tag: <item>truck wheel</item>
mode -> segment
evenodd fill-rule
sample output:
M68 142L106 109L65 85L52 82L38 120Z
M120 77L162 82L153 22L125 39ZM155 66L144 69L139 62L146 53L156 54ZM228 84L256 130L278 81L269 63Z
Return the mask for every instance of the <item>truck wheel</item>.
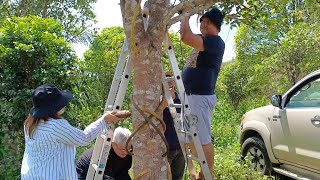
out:
M247 139L246 139L242 145L241 148L241 153L243 160L247 159L250 166L257 171L258 171L265 175L270 175L271 171L271 163L267 153L267 151L264 143L260 138L256 137L251 137Z

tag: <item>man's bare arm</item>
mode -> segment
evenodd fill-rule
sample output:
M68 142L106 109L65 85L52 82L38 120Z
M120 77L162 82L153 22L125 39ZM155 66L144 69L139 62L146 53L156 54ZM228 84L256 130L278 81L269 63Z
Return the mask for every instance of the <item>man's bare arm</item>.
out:
M203 41L202 37L192 32L190 27L189 22L190 17L186 17L185 19L181 21L180 27L181 39L184 43L200 51L204 51L204 48Z

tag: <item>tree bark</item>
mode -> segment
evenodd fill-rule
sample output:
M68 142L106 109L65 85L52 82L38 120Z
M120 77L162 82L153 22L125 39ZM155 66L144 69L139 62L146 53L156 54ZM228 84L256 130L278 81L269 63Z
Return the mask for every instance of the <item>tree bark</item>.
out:
M165 31L165 27L159 23L157 24L150 24L147 31L144 30L143 22L141 12L140 4L127 0L125 1L121 1L121 6L126 37L128 41L131 61L133 62L134 71L133 84L133 100L141 109L145 108L154 111L159 105L161 89L161 80L162 70L161 59L162 55L161 50L162 39L164 38ZM133 167L134 177L142 177L138 179L167 179L167 162L166 157L162 157L162 154L166 151L165 146L159 134L149 125L145 125L133 138L133 142L132 142L134 151L133 162ZM144 122L145 120L139 112L132 105L133 131L137 130ZM166 4L166 1L162 1L158 6L152 7L154 10L163 11L164 7L162 4ZM152 118L152 120L163 133L160 122ZM158 18L149 16L149 22L158 20ZM158 109L156 113L162 116L162 110ZM139 6L138 10L135 6Z

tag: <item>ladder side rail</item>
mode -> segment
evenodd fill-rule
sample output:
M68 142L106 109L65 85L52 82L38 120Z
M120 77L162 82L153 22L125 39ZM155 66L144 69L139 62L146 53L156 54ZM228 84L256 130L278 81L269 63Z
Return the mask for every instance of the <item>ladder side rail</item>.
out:
M196 129L195 131L191 131L197 134L195 135L197 136L192 136L193 138L194 147L195 147L198 157L197 157L204 175L205 179L209 180L213 179L206 159L205 155L203 151L202 145L199 138ZM193 128L192 126L191 128Z
M118 62L116 69L111 86L107 99L105 106L104 112L108 111L113 109L113 107L115 100L116 95L118 91L121 79L127 59L128 59L128 43L126 37L124 41L124 42Z
M106 129L108 129L107 133L99 135L96 140L93 152L88 171L86 178L87 180L98 179L97 175L102 177L100 178L101 180L104 172L104 167L102 166L105 166L110 149L113 136L114 128L114 124L112 123L107 123L106 125ZM127 55L128 57L128 48L127 39L125 39L124 42L118 62L111 86L105 106L104 112L111 110L114 110L114 104L117 93L119 89L120 84L123 77L123 69L125 68L126 62L127 61L128 61ZM105 162L101 162L101 159L105 159ZM98 174L100 173L101 175Z
M173 72L174 77L176 86L178 90L179 98L182 100L184 100L184 113L187 114L191 114L191 111L188 102L188 100L185 95L185 89L183 83L182 78L180 74L180 70L178 66L177 60L175 56L172 44L169 44L167 51L168 56L170 61L171 68ZM170 41L169 38L169 36L166 36L166 39L168 39L164 42L169 43L168 41Z
M95 170L94 165L96 165L98 161L98 160L100 157L100 151L102 147L102 146L104 143L104 139L99 136L98 136L96 140L92 156L90 162L90 163L87 174L86 179L87 180L92 180L94 177L96 171Z
M101 180L103 176L108 155L110 151L114 129L114 125L113 123L109 123L108 122L107 127L108 130L106 134L102 134L98 136L96 141L91 159L90 164L86 178L86 180L93 180L93 179L97 180ZM105 160L105 162L101 162L101 160Z
M167 51L167 52L170 62L171 68L173 72L174 78L176 82L175 81L178 90L178 94L181 101L182 103L183 101L184 115L187 116L191 114L191 111L188 104L188 101L185 95L185 91L184 87L180 73L180 69L179 69L177 61L174 54L173 48L170 44ZM195 174L194 166L193 165L192 161L189 157L188 153L186 152L187 148L186 150L185 137L184 133L179 132L176 128L176 133L177 133L180 144L185 144L185 145L181 146L181 148L184 147L182 150L184 154L185 160L186 160L188 169L191 174ZM179 119L184 120L184 117L182 117L183 114L180 115ZM189 130L185 130L190 132L192 132ZM176 118L175 121L176 123Z
M108 129L107 135L108 139L106 139L99 149L101 149L100 156L98 160L98 168L100 168L96 170L95 178L93 179L97 180L101 180L103 177L104 171L107 163L108 157L111 147L112 140L113 138L114 128L114 124L110 123L107 124L113 126L109 128ZM129 57L123 74L122 77L121 82L119 88L113 108L114 111L118 111L121 110L121 109L128 85L133 67L133 64Z
M120 85L116 98L114 105L113 110L117 111L121 109L125 96L126 92L130 79L132 72L133 66L133 62L132 64L131 58L128 58L126 66L122 77Z
M171 68L172 68L179 94L180 99L183 100L184 110L184 115L183 119L186 119L185 118L190 120L192 116L191 110L188 102L188 98L186 98L185 88L184 87L180 73L180 71L174 52L172 44L169 44L167 51L168 56L170 61ZM196 122L192 121L194 122L188 122L189 126L188 130L191 134L192 139L197 152L198 158L197 158L199 162L204 175L205 179L211 180L212 178L203 150L202 145L200 142L195 124ZM167 33L166 42L166 43L170 43L170 38Z
M167 81L163 70L163 82L164 94L167 101L168 106L170 113L173 118L175 130L178 138L181 149L183 153L184 158L187 163L188 168L190 173L196 174L195 173L195 172L193 164L191 160L189 162L188 156L187 149L185 141L185 137L183 133L180 132L180 130L183 130L181 115L179 112L178 114L175 106L174 108L174 102L171 95L168 84L168 81Z

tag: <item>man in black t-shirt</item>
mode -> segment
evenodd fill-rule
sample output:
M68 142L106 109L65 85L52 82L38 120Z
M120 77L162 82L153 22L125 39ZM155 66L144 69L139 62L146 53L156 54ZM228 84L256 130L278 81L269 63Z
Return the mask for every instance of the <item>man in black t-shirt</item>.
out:
M131 180L131 177L130 177L128 172L131 167L132 163L132 156L128 155L125 149L126 142L129 137L131 133L128 129L119 127L117 127L114 132L113 142L112 142L110 151L108 157L107 163L105 168L103 180ZM93 147L91 147L91 148L85 151L80 157L77 162L76 167L77 172L79 180L85 180L87 175L88 170L93 152Z
M201 35L194 34L191 30L189 24L189 17L187 17L181 21L180 30L182 41L193 48L193 50L186 63L183 69L182 78L192 114L197 116L198 121L196 125L197 127L198 133L209 168L213 175L214 153L214 148L211 137L211 125L213 110L216 104L216 100L215 89L216 83L222 62L225 46L224 42L219 35L224 16L219 9L213 8L204 14L200 19L200 27ZM196 154L194 146L190 139L187 141L193 153ZM200 172L197 176L192 173L192 179L202 179L202 173Z

